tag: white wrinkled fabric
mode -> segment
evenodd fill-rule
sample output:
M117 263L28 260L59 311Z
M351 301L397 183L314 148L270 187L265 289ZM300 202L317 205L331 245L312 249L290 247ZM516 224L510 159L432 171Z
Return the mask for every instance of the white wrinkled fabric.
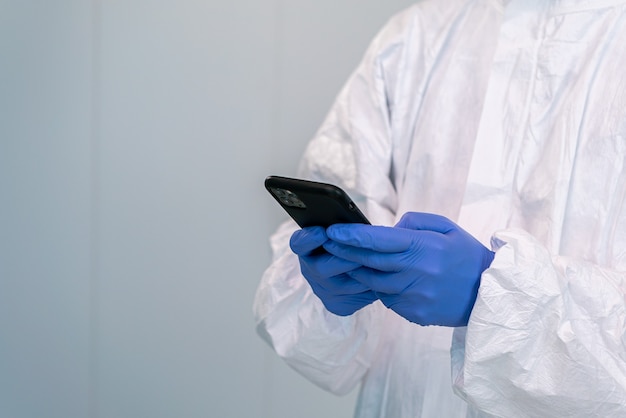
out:
M259 332L287 363L320 386L340 395L361 385L355 417L605 417L626 416L626 164L626 1L536 0L424 0L394 17L373 41L362 62L339 95L334 106L303 157L300 176L335 183L345 188L374 224L393 225L407 210L445 214L497 252L492 266L483 275L476 304L466 328L420 327L403 319L377 302L348 317L338 317L326 311L300 275L297 259L289 250L288 239L295 226L287 221L271 239L274 258L258 288L254 306Z

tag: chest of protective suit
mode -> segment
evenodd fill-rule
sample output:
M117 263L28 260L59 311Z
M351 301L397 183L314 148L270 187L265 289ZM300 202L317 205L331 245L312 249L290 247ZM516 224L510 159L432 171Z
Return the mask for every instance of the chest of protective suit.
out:
M626 77L623 70L626 66L626 19L612 7L579 11L566 5L547 7L543 14L505 13L500 22L484 26L476 38L459 33L458 48L434 51L409 63L416 69L395 83L399 91L418 91L417 98L397 93L392 122L394 141L394 180L400 192L398 214L411 210L444 213L487 244L494 231L509 227L519 227L534 235L555 254L579 257L608 266L619 267L626 263L626 217L623 206L626 189ZM493 44L471 44L478 39L494 39ZM425 85L420 71L428 71ZM471 55L462 51L481 51Z

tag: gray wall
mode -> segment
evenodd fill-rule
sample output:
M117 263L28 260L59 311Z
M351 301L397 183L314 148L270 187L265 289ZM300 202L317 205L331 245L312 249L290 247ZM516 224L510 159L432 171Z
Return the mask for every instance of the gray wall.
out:
M287 0L222 1L198 0L0 0L0 418L57 417L340 417L350 417L356 393L342 399L322 392L283 364L255 334L251 306L257 282L270 257L267 237L284 217L261 186L266 174L294 174L299 156L374 33L394 13L410 4L409 0Z

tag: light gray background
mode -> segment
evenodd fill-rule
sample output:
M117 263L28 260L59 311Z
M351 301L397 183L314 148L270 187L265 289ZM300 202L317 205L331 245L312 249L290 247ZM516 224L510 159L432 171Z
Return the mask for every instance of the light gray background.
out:
M377 29L393 14L412 3L408 0L221 0L0 0L0 418L277 417L351 417L356 392L342 399L323 392L285 366L255 333L251 306L258 280L269 261L268 235L284 217L261 185L267 174L294 174L299 156Z

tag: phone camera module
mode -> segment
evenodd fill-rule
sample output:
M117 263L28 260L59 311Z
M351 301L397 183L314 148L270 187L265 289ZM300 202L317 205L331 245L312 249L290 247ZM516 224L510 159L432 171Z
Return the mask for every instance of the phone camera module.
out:
M302 208L306 208L306 206L302 200L293 192L289 190L278 188L271 188L272 193L285 205L291 207Z

